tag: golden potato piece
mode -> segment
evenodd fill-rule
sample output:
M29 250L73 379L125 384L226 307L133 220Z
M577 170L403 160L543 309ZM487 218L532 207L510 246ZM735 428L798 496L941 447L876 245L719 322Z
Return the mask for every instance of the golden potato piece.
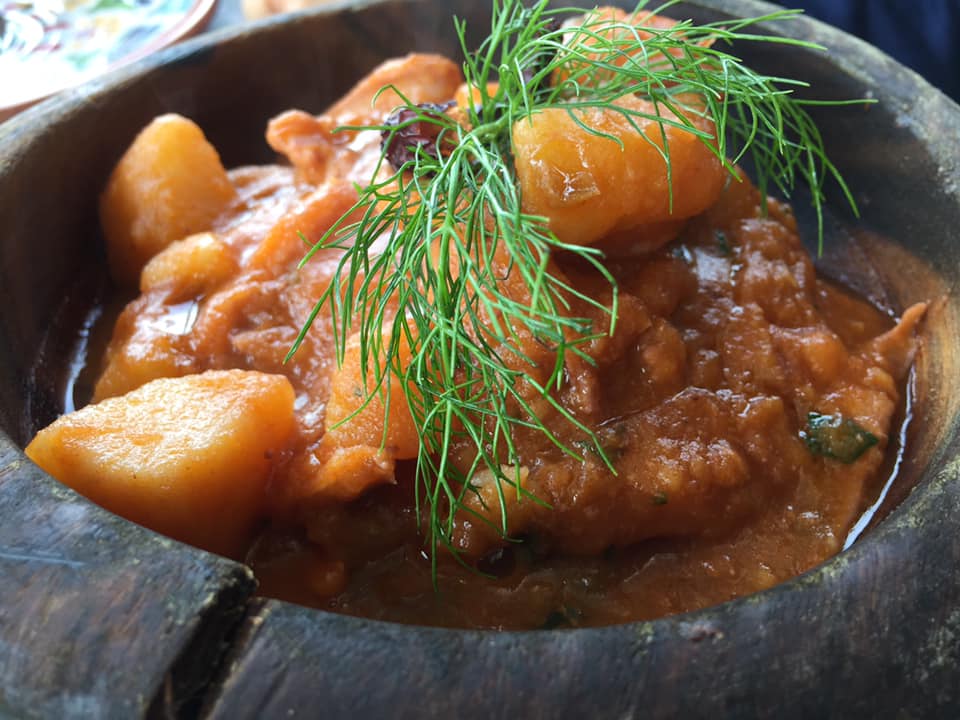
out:
M140 290L144 293L164 285L171 285L173 299L181 299L209 293L237 273L238 265L229 246L212 233L203 232L175 241L151 259L143 269L140 279Z
M667 123L662 128L657 120L636 116L632 120L619 111L595 108L574 111L576 119L566 109L550 108L516 122L513 127L513 149L524 211L547 218L549 226L561 241L580 245L591 244L613 233L688 218L707 209L716 202L729 175L717 157L691 130ZM656 116L657 110L651 102L629 95L616 102L626 112ZM690 121L700 130L713 133L713 123L691 112ZM667 121L677 122L675 115L662 105L658 110ZM614 138L595 135L583 129L578 122ZM672 174L661 153L668 147Z
M115 167L100 201L100 217L106 240L110 269L115 281L124 286L136 286L142 268L147 261L174 241L198 232L209 230L213 221L234 197L235 193L217 153L194 122L181 116L170 114L155 118L137 137Z
M610 6L600 6L578 17L568 18L562 25L572 30L567 35L566 44L572 49L568 61L554 71L552 81L555 87L566 81L574 74L578 83L599 84L610 80L615 74L613 68L626 66L633 58L642 54L644 65L657 72L668 71L674 63L661 51L653 51L637 40L645 41L664 31L668 31L679 23L675 20L643 10L632 12ZM670 57L681 58L685 50L679 44L666 52ZM695 43L705 47L711 46L713 41L700 39ZM607 49L617 45L618 51L612 55ZM683 32L675 32L674 38L683 38ZM581 62L577 58L587 58L588 62Z
M461 108L467 108L471 105L480 105L483 99L483 95L478 86L472 86L466 83L462 83L457 89L453 98L456 105ZM499 83L495 82L488 82L486 85L486 95L491 98L495 96L499 87Z
M50 474L109 510L176 539L235 558L243 552L262 508L266 484L277 457L285 448L294 430L294 392L288 380L282 376L235 370L155 380L123 396L92 405L60 418L38 434L26 449L27 455Z
M103 369L95 384L93 402L98 402L107 398L122 395L154 379L191 375L209 367L202 366L194 351L190 330L199 308L197 302L191 300L174 305L166 305L161 294L154 293L141 296L128 304L118 317L103 360Z
M202 369L197 361L189 353L189 340L186 336L158 333L149 335L138 327L139 332L126 342L111 345L107 352L103 371L94 386L93 401L98 402L108 398L120 396L143 385L152 380L190 375Z

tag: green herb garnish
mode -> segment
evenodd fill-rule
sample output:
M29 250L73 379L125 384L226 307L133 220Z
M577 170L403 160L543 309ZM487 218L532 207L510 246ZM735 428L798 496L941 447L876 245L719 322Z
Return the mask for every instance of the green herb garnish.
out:
M839 415L825 415L814 412L808 413L806 428L800 433L811 453L840 461L848 464L854 462L866 451L878 443L878 438L854 421Z
M494 0L491 34L473 53L466 47L464 22L454 20L464 55L464 78L480 95L462 123L440 108L403 107L400 120L375 128L385 134L385 146L416 122L409 154L390 178L360 189L356 206L327 232L303 262L321 248L336 247L345 251L331 285L318 302L290 353L295 352L321 307L330 312L340 360L348 337L359 331L365 388L387 398L390 383L401 382L422 440L416 467L416 500L434 562L438 545L453 550L454 518L462 511L490 523L466 501L480 495L470 482L480 469L492 475L500 505L498 531L507 536L506 492L524 494L515 431L539 431L564 452L580 459L588 443L613 473L612 461L592 428L585 426L557 399L569 357L589 359L580 347L593 336L592 324L570 310L574 299L608 313L610 334L617 314L616 286L597 248L562 244L540 218L524 212L511 155L512 125L546 108L564 108L587 132L611 137L585 125L580 112L591 108L620 113L633 123L650 118L664 127L678 124L699 137L731 170L744 157L752 157L761 193L773 185L787 194L799 178L808 185L821 229L825 180L832 177L854 205L843 180L825 155L819 133L803 107L813 103L792 96L802 82L758 74L721 49L736 40L821 49L812 43L750 32L756 23L789 19L800 11L777 11L761 17L697 25L688 20L669 28L646 28L643 39L635 26L597 17L585 27L560 28L561 21L584 12L575 8L550 9L544 0L527 9L520 0ZM581 294L550 273L547 264L558 251L568 253L593 266L614 288L610 308ZM716 128L715 136L698 129L685 115L684 94L696 93ZM555 354L544 381L532 378L525 348L535 342ZM551 411L580 441L576 447L567 446L531 407L531 397ZM636 93L664 109L652 116L614 104L619 98ZM466 445L475 458L464 467L451 462L453 447L463 459ZM668 144L659 149L668 177L672 170ZM491 95L487 82L500 83Z

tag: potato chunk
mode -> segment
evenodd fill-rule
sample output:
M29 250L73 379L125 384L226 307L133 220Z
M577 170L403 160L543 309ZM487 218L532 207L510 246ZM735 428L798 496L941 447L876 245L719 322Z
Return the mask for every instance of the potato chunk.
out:
M213 221L234 197L235 192L217 153L194 122L181 116L171 114L156 118L137 137L115 167L100 201L100 216L107 243L109 265L115 281L124 286L136 287L143 264L171 243L192 234L209 230Z
M670 240L680 226L665 235L663 223L682 220L703 212L716 202L729 175L714 153L668 109L631 95L616 101L623 111L594 108L569 112L562 108L550 108L516 122L513 127L513 148L524 211L547 218L549 226L562 241L580 245L591 244L611 234L656 225L658 244ZM713 123L690 109L689 122L703 132L714 133ZM607 135L603 136L584 130L581 124ZM670 174L663 155L669 149ZM659 112L665 121L663 128L655 118Z
M212 233L204 231L174 242L152 258L143 269L140 280L140 291L145 292L166 285L171 285L174 299L182 299L208 293L216 288L237 273L238 265L229 246Z
M276 460L289 441L294 429L294 392L287 378L239 369L155 380L119 398L112 398L62 417L38 434L26 449L27 455L55 477L108 510L174 538L217 553L238 557L243 551L261 511L266 483Z

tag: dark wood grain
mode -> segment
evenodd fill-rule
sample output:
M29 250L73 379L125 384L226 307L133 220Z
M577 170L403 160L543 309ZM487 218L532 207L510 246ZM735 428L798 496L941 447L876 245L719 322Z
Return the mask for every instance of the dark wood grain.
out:
M797 580L761 594L701 612L654 622L599 629L519 633L463 632L408 627L320 613L280 602L266 602L248 619L207 707L209 720L267 717L390 718L719 718L953 718L960 705L960 606L943 598L960 598L960 541L936 532L939 552L929 553L927 536L918 535L915 518L960 514L960 479L954 465L907 502L904 512L846 555Z
M172 672L168 708L176 709L204 684L213 667L195 667L184 654L199 635L203 646L213 653L238 619L237 608L242 608L254 585L248 570L241 565L188 548L111 515L53 482L0 436L0 594L0 717L29 718L132 718L144 716ZM189 682L183 682L180 662L189 668Z
M956 718L960 701L960 541L934 528L944 516L960 516L960 474L954 464L907 501L900 514L844 556L801 578L758 595L701 612L654 622L601 629L522 633L464 632L407 627L321 613L274 601L265 603L248 619L208 702L207 717L211 720L264 717L391 718L705 718ZM918 518L928 518L928 533L918 533Z

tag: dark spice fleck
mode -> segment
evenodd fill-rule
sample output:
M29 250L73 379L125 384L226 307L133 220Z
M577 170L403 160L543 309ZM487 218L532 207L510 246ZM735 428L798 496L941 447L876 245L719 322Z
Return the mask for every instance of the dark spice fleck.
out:
M826 415L811 411L808 415L806 428L800 432L800 437L804 440L811 454L827 457L848 464L858 459L864 452L878 443L878 438L854 421L838 415Z
M513 547L509 545L497 549L480 559L477 563L477 569L482 573L497 578L507 577L513 573L517 565L517 561L516 554Z
M532 64L523 69L522 76L524 82L532 93L536 92L540 87L530 85L535 82L535 77L546 69L550 62L554 59L556 53L554 49L553 51L541 53L537 56ZM555 16L545 24L538 37L542 37L560 30L562 26L560 19Z
M385 128L382 132L381 151L393 167L398 169L407 163L415 159L418 147L424 153L439 159L440 155L437 145L438 139L443 132L453 125L454 121L447 116L446 111L455 104L449 102L443 104L425 103L412 107L402 107L395 110L385 122Z
M574 627L580 624L583 614L579 609L568 606L562 606L562 607L550 613L541 626L541 629L549 630L564 627Z

